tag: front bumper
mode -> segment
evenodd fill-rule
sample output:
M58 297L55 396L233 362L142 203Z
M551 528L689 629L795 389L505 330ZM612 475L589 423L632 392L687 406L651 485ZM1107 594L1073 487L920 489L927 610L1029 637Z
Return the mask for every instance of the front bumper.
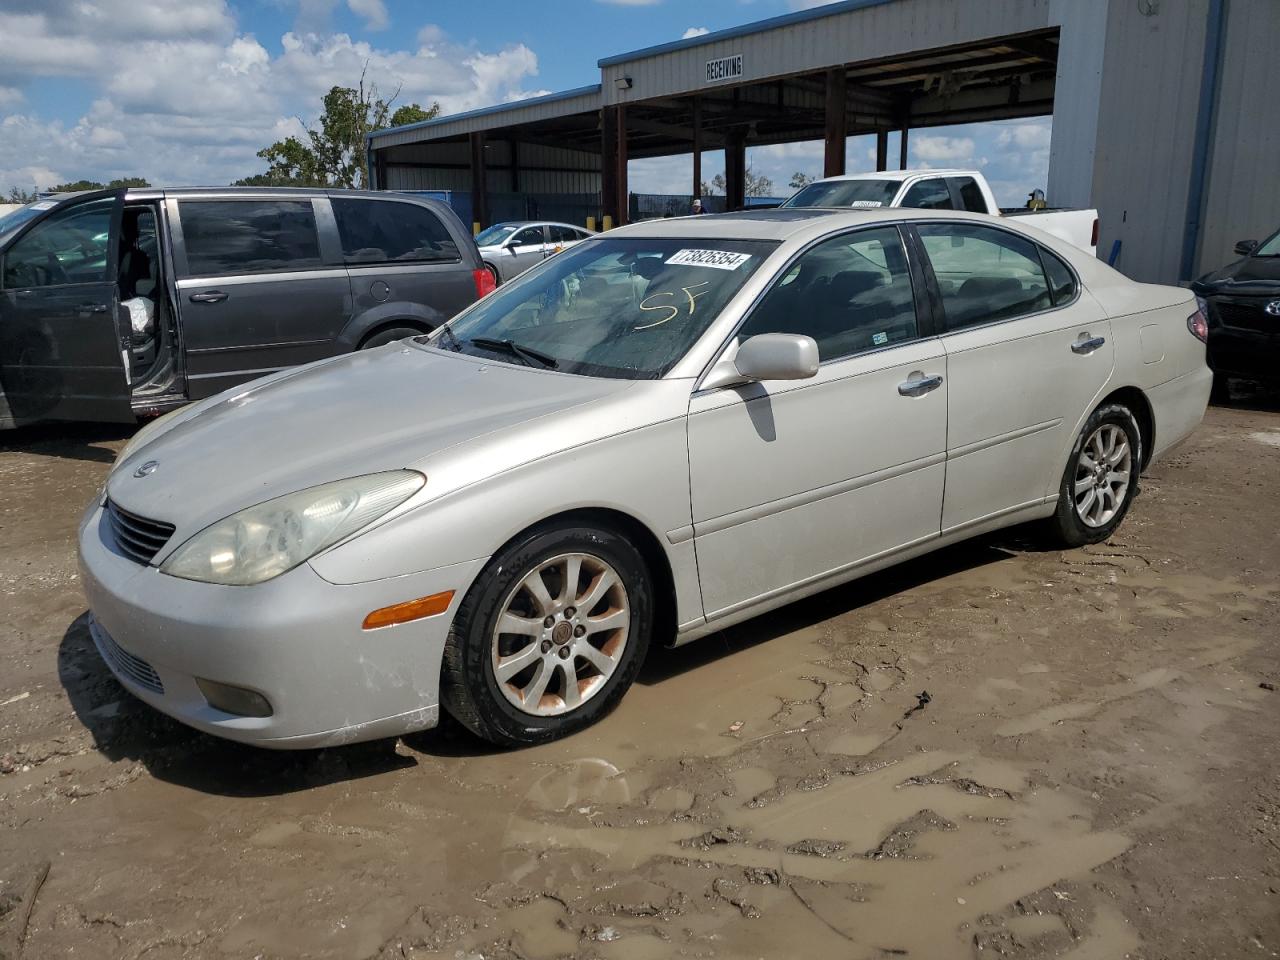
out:
M317 747L379 738L435 726L438 717L440 664L449 626L462 596L484 561L477 560L399 577L341 586L322 579L308 563L265 583L248 587L219 586L169 577L118 552L101 506L88 510L79 529L80 572L91 610L91 633L106 663L122 684L143 701L186 724L213 735L272 748ZM364 617L373 610L447 590L456 591L448 612L434 617L370 631L361 628ZM274 711L269 717L243 717L212 708L196 686L196 677L257 691L268 699Z

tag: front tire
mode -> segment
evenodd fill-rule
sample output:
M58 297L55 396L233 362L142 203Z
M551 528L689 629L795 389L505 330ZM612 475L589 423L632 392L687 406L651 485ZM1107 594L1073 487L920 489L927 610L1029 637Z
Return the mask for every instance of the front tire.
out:
M453 717L480 737L503 746L525 746L553 740L589 726L613 708L629 688L645 659L653 627L652 579L642 555L617 533L603 528L567 525L532 530L500 551L485 568L458 608L443 654L441 702Z
M1112 535L1124 518L1137 491L1139 474L1142 461L1141 432L1133 414L1125 405L1114 403L1101 406L1087 420L1073 449L1062 478L1057 509L1048 522L1050 537L1063 547L1077 547L1106 540Z

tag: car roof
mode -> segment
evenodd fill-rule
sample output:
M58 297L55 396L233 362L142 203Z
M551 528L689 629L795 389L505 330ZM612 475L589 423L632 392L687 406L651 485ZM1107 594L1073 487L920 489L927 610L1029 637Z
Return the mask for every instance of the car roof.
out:
M974 176L975 170L951 169L923 169L891 170L840 175L823 178L813 182L827 182L869 180L884 180L900 182L913 177L922 176L936 177L949 176Z
M914 219L950 219L989 222L994 218L985 215L962 212L897 208L853 209L841 207L785 207L739 211L731 213L653 219L619 228L600 235L606 237L617 235L644 237L723 239L755 239L781 241L804 235L819 235L845 228Z

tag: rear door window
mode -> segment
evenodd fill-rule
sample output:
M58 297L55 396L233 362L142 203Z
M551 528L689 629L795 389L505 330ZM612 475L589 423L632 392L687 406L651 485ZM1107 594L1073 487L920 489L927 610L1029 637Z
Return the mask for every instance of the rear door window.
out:
M399 201L330 197L342 244L344 257L348 265L406 262L459 261L460 254L455 240L439 217L431 210L418 204Z
M961 209L972 212L985 213L991 213L980 188L975 180L971 177L959 177L951 179L951 184L955 189L961 201Z
M549 226L551 242L556 243L569 243L578 241L582 237L571 227L553 224Z
M900 206L911 208L953 210L953 204L950 191L945 180L939 178L919 181L909 188Z
M189 271L192 276L242 274L310 269L322 266L315 214L310 200L277 200L235 199L231 200L180 200L178 205Z
M799 257L773 286L739 331L740 339L763 333L788 333L811 336L816 342L823 362L908 341L918 336L912 281L902 240L896 228L884 227L859 231L824 241Z
M1044 310L1051 306L1049 289L1037 246L1029 240L1004 230L970 223L925 224L916 226L941 291L947 331L1018 317Z

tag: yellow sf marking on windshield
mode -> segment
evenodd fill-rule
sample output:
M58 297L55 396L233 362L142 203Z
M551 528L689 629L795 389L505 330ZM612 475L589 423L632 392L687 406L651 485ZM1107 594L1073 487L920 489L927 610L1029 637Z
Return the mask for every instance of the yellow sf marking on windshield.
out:
M649 305L650 301L663 297L674 297L676 293L664 291L647 296L639 305L642 311L650 311L665 310L670 311L667 316L652 323L634 327L635 330L649 329L668 322L680 315L680 308L673 304L661 304ZM685 295L688 305L688 316L692 316L696 308L696 299L705 295L707 291L693 292L698 287L709 285L710 281L703 281L679 288Z

